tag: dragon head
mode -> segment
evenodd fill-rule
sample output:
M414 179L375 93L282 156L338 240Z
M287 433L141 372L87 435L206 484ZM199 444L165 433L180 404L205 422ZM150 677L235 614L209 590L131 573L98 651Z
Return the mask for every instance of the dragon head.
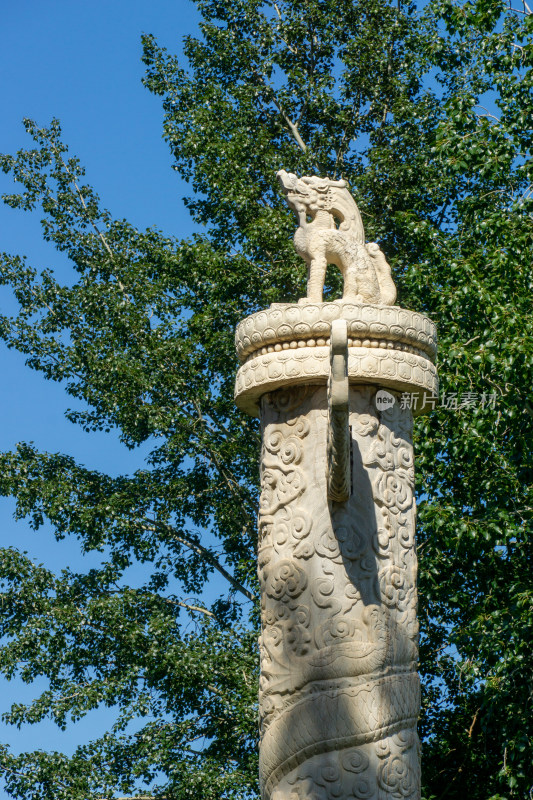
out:
M304 212L313 216L320 210L330 210L331 204L330 190L332 186L343 187L347 184L343 181L333 181L315 176L299 178L293 173L289 173L281 169L276 175L286 196L289 207L298 213Z
M347 184L345 180L333 180L316 176L308 176L300 178L293 173L289 173L282 169L276 174L286 196L289 207L298 213L304 212L313 216L320 210L332 211L336 204L334 200L340 190L346 190Z

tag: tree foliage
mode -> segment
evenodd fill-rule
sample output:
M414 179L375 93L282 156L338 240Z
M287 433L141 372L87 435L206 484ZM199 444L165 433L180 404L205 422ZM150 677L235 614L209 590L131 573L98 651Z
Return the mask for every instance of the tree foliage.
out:
M369 240L379 240L392 265L401 304L428 314L439 327L441 392L492 401L439 408L416 427L418 493L424 798L525 799L531 787L531 674L527 647L533 638L531 521L533 504L532 163L533 15L525 3L514 8L501 0L433 0L421 9L407 2L200 0L201 35L185 39L183 64L148 35L143 39L147 88L162 98L165 134L176 170L191 183L190 212L204 232L179 242L154 229L140 231L103 208L77 159L70 157L56 120L47 129L25 122L34 147L0 159L1 167L23 188L3 201L20 210L42 209L44 238L70 258L73 278L66 286L18 256L2 254L1 281L11 287L21 311L0 318L1 338L79 402L66 416L87 430L117 431L125 446L152 445L145 469L118 478L86 469L64 454L39 452L28 443L0 456L0 490L16 499L17 515L36 528L49 521L58 537L77 537L82 552L99 551L101 567L56 575L12 547L0 552L3 644L0 667L6 677L47 678L48 688L30 704L14 704L4 718L15 725L51 718L62 728L102 704L116 708L116 724L105 736L78 748L73 756L38 751L16 756L2 747L0 765L12 797L82 800L125 795L173 799L257 797L255 512L258 498L258 425L233 408L233 330L240 318L274 301L292 301L303 294L304 270L290 243L295 224L274 181L277 169L347 178L362 212ZM130 586L128 568L141 562L146 579ZM328 296L339 290L339 275L328 274ZM211 584L225 587L209 602Z

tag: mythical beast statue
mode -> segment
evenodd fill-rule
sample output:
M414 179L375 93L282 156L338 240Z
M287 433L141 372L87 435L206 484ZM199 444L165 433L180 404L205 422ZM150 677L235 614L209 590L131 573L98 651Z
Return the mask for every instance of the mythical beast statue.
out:
M307 302L322 302L324 283L328 262L338 266L344 278L343 300L358 303L369 303L381 305L394 305L396 298L396 289L391 277L390 267L378 245L374 243L365 244L364 230L360 214L344 180L336 181L315 176L298 178L295 174L281 170L277 174L289 205L298 214L299 226L294 237L295 250L306 261L308 268ZM312 221L307 221L309 215Z

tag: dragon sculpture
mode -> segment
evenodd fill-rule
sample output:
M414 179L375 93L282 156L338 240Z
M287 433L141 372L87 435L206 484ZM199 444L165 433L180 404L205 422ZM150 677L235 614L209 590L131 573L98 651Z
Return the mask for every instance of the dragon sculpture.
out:
M277 175L287 199L288 204L298 215L299 225L294 237L295 250L308 264L307 302L322 302L324 283L328 263L335 264L340 270L344 279L343 301L359 303L370 303L380 305L394 305L396 298L396 289L392 279L390 267L378 245L374 243L366 244L361 216L344 180L332 180L315 176L298 178L295 174L280 170Z

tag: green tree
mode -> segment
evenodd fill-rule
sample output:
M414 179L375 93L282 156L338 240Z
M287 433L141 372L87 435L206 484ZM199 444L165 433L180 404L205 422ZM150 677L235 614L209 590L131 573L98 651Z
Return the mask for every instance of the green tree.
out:
M529 643L533 638L531 530L533 482L532 198L533 16L525 3L514 9L500 0L433 0L422 9L404 2L199 0L202 36L185 40L185 65L145 36L146 86L163 99L165 133L177 170L193 185L188 207L205 232L178 242L153 229L141 231L105 211L61 139L58 122L42 129L27 121L34 148L1 158L2 168L24 188L3 200L20 210L42 208L44 237L71 259L74 279L62 286L51 271L39 273L18 256L2 255L2 283L11 286L21 312L0 321L3 340L27 356L28 363L86 405L66 416L87 430L117 430L125 445L154 444L145 469L117 478L85 469L64 454L40 453L27 443L0 457L0 487L35 529L48 519L59 537L77 537L82 551L101 551L102 565L83 574L66 571L56 576L12 548L2 551L0 565L3 593L1 669L6 676L45 677L50 687L30 705L14 704L6 719L18 725L50 717L63 727L101 704L118 707L117 723L106 735L77 749L73 757L41 751L15 756L3 747L0 764L13 797L80 800L128 795L173 798L244 798L257 796L256 762L257 600L254 554L258 443L257 424L233 409L234 372L233 329L240 318L274 301L292 301L303 294L304 270L290 243L295 224L274 181L278 168L348 178L364 218L369 240L379 240L393 267L401 304L425 312L437 323L440 336L439 371L444 394L458 393L460 408L444 407L417 422L419 524L423 766L425 798L526 798L530 790L531 734ZM143 585L128 586L123 573L134 562L142 562L149 576ZM227 586L216 601L206 605L203 589L215 575ZM468 391L486 402L469 405L462 399ZM340 279L332 272L327 289L335 295Z

